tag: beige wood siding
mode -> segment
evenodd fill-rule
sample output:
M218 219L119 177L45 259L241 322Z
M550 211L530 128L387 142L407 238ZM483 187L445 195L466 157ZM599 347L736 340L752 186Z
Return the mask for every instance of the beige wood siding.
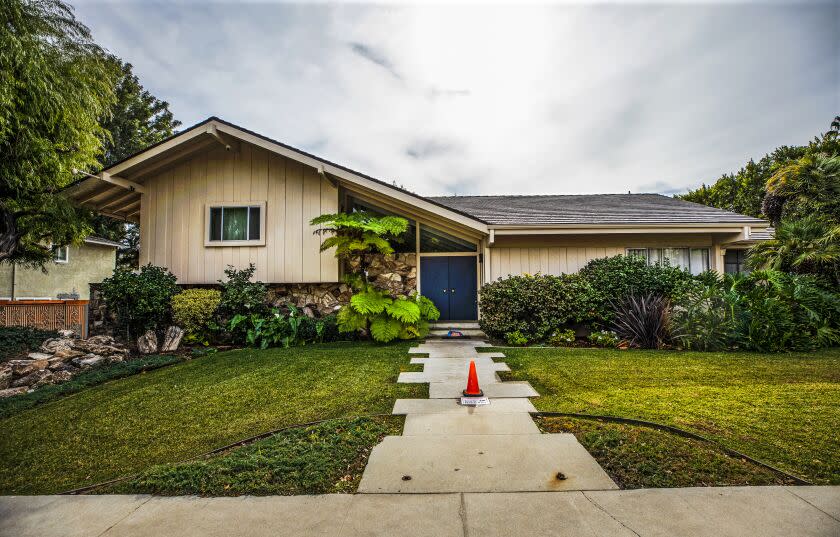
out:
M312 168L244 142L238 151L228 152L221 147L207 150L149 178L144 183L147 190L141 201L141 245L140 262L168 267L183 284L213 283L224 277L223 271L228 264L242 269L252 262L257 267L256 279L273 283L300 283L333 282L338 280L338 264L331 252L319 252L320 240L308 222L317 215L338 212L338 190L331 182L323 178ZM205 210L207 205L221 202L265 202L265 246L205 246L206 227Z
M716 263L711 234L663 234L659 235L600 235L549 237L508 236L498 237L495 244L489 248L490 264L490 281L513 275L539 273L557 275L577 272L592 259L615 256L624 253L627 248L686 247L705 247L710 249L710 260L714 269Z

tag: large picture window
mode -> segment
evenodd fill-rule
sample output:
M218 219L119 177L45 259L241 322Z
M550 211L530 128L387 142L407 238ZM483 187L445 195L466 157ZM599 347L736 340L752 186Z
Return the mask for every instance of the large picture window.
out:
M627 248L627 255L639 256L645 258L649 264L667 264L681 268L690 272L695 275L699 274L710 269L710 256L708 248Z
M224 245L261 245L265 244L264 235L264 221L265 203L227 203L207 206L207 236L205 244L209 246Z

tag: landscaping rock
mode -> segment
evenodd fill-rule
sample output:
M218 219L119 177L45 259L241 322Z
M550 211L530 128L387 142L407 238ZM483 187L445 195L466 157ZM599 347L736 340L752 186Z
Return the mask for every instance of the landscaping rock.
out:
M52 376L52 380L54 384L59 384L68 381L72 379L74 375L70 371L62 370L53 372Z
M74 338L76 337L76 333L72 330L59 330L58 333L62 338Z
M0 390L0 398L5 398L25 393L29 390L25 387L14 387L16 388L11 388Z
M43 380L52 376L52 372L45 370L37 370L23 377L18 378L11 383L11 387L27 387L37 385Z
M71 349L74 343L74 339L70 338L51 338L44 341L41 346L41 350L46 353L54 353L61 349Z
M32 374L34 375L36 374L40 376L39 380L38 380L30 386L33 388L36 388L54 383L54 373L50 371L41 371Z
M87 352L67 348L69 349L61 349L53 354L53 358L61 358L68 362L71 359L76 357L83 356Z
M82 357L73 359L72 362L82 369L88 369L102 364L107 363L107 359L102 356L94 354L88 354Z
M177 350L184 335L184 330L177 326L170 326L166 330L161 348L161 352L173 352Z
M48 359L52 356L49 354L37 352L33 352L28 354L28 358L32 360L37 360Z
M48 365L48 359L42 359L34 360L26 359L19 360L11 360L7 362L11 369L13 375L17 377L24 376L36 371L46 369Z
M6 389L10 386L12 378L12 373L10 368L5 368L0 371L0 390Z
M158 352L158 343L156 333L152 330L150 330L138 338L137 342L138 350L143 354L150 354Z

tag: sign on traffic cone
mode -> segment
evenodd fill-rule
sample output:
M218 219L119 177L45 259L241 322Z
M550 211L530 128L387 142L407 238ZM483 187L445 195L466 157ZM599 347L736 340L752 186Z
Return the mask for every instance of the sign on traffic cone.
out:
M476 369L475 362L471 360L470 362L468 380L466 389L462 392L464 397L481 397L484 395L479 386Z

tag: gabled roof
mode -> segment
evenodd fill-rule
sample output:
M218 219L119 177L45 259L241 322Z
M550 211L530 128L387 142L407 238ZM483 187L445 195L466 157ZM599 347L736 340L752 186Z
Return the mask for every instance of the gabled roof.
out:
M763 220L658 194L596 194L594 195L464 196L435 197L431 199L480 219L491 225L532 226L561 225L669 225L692 224L729 224L746 225L767 224Z

